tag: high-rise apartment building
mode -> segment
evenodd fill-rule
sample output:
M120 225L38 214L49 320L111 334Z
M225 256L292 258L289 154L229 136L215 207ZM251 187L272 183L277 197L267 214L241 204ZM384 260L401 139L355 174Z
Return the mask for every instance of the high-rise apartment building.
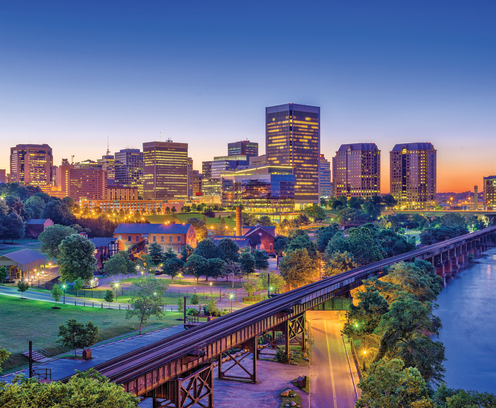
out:
M272 165L293 166L296 183L295 188L295 200L297 204L319 203L319 166L320 144L320 107L294 104L293 103L266 108L266 148L267 164Z
M94 200L102 200L106 198L107 180L107 175L105 171L97 168L83 167L67 164L62 164L57 171L57 187L60 188L62 196L68 196L72 198L76 201L83 199Z
M39 145L27 144L20 144L11 148L10 161L10 172L11 182L15 182L41 186L51 184L52 175L53 159L52 150L50 146L46 144Z
M323 154L321 154L319 160L319 176L320 198L330 198L332 195L332 189L331 174L330 161L326 160Z
M0 184L6 183L7 181L6 170L4 169L0 169Z
M188 192L188 143L177 143L169 140L165 142L158 141L143 143L143 199L186 199Z
M375 143L358 143L354 144L342 144L333 159L333 192L336 197L342 196L351 197L368 197L380 195L380 152Z
M390 179L391 193L401 206L412 208L423 208L435 206L437 189L436 188L436 151L431 143L408 143L406 144L396 144L390 154Z
M138 149L123 149L114 154L115 160L115 182L126 187L137 187L141 196L143 193L143 186L142 182L143 170L143 153Z
M496 210L496 176L483 177L484 209L487 210Z
M228 145L228 156L235 156L244 155L248 157L258 156L258 142L251 142L247 140L245 141L241 141L230 143Z

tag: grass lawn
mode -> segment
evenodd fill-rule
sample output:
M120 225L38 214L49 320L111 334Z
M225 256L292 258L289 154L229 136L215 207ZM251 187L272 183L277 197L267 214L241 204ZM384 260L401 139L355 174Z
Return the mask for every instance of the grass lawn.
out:
M95 308L87 308L65 305L60 305L62 309L52 309L52 303L17 298L6 296L0 296L0 308L2 312L2 318L0 322L0 348L6 348L11 354L10 358L3 365L3 372L27 363L27 358L21 354L28 348L28 341L32 340L34 345L49 351L52 356L70 350L56 343L57 338L58 326L73 317L82 322L93 321L99 328L99 341L122 335L136 330L140 325L136 317L129 320L125 319L126 311ZM176 319L180 317L178 312L167 312L163 321L152 317L144 327L152 325L158 329L172 326L178 323Z
M199 218L201 221L203 218L203 213L176 213L179 222L184 223L190 218ZM144 217L151 223L163 223L165 219L172 220L172 214L167 215L149 215ZM206 217L207 223L206 223L208 228L218 225L221 221L217 218ZM224 217L225 221L227 226L233 228L235 227L235 220L231 220L230 218Z
M0 242L0 255L2 255L13 252L19 251L25 249L29 249L44 255L48 258L49 257L40 250L41 244L37 239L24 238L26 239L15 240L13 245L11 242L5 242L7 243Z
M210 282L212 283L212 287L225 287L232 288L232 281L217 281L213 280L208 282L204 281L197 283L195 281L176 278L172 281L171 279L165 278L159 278L161 282L163 282L169 285L171 284L178 285L192 286L204 289L210 287ZM122 282L126 283L127 282L133 283L141 278L125 278ZM242 282L234 282L234 288L242 288Z

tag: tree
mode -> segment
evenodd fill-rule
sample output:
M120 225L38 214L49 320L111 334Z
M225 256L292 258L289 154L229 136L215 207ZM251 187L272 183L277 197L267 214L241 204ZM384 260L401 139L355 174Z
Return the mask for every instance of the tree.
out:
M171 209L172 214L173 213L176 213L177 211L176 207L174 205Z
M231 261L226 261L224 265L224 269L223 270L224 276L231 276L231 274L233 278L232 281L232 286L234 289L234 280L236 276L240 276L242 273L242 268L240 263Z
M261 290L269 290L270 292L274 292L278 293L283 290L286 285L284 278L276 271L265 271L260 274L261 284ZM270 287L269 284L269 274L270 276Z
M310 257L315 260L317 257L317 249L315 243L309 238L308 234L304 233L304 234L299 235L289 241L290 242L286 245L285 252L289 253L297 249L301 249L306 248Z
M337 224L336 224L331 225L331 226L319 229L318 233L317 244L316 242L317 250L320 252L325 252L325 251L330 240L331 240L338 230L338 228Z
M57 224L45 228L43 232L39 235L38 240L42 243L41 247L41 251L45 252L49 257L53 258L57 258L59 250L58 248L61 242L67 237L74 234L78 234L76 230L70 227Z
M76 296L78 296L78 292L83 289L85 281L81 278L77 278L74 282L74 289L76 292Z
M178 312L180 313L184 312L184 299L181 297L177 299Z
M168 215L171 211L171 210L169 206L168 205L165 209L165 211Z
M109 309L110 307L110 303L114 301L114 294L112 290L106 290L104 297L104 300L109 303Z
M383 259L385 254L383 248L375 240L371 230L368 226L372 224L367 224L358 228L351 228L349 231L349 235L347 241L348 248L360 265L365 265L372 262L378 261Z
M71 282L75 280L79 277L86 280L91 280L93 277L93 272L96 268L95 247L93 243L83 236L74 234L67 237L63 240L59 246L58 264L60 265L60 274L62 282Z
M237 243L233 240L229 238L224 238L219 241L217 246L219 253L219 257L225 261L229 261L236 262L239 260L239 247Z
M60 301L61 298L63 294L64 293L62 288L59 285L55 284L52 289L51 291L51 295L55 302L55 307L57 307L57 302Z
M151 258L152 262L155 266L159 265L163 260L164 252L162 246L156 243L153 243L148 246L148 253Z
M15 213L19 215L24 222L25 220L29 219L29 215L25 208L25 204L24 203L18 196L13 195L9 195L4 199L8 209L8 214Z
M0 349L0 373L2 373L2 369L1 367L2 363L8 359L10 355L10 353L5 349ZM0 401L1 403L1 399Z
M192 295L191 295L190 299L190 303L193 305L198 305L200 300L199 296L195 293Z
M243 284L243 288L248 294L248 296L253 296L255 292L261 290L261 280L258 278L252 277L248 277L244 283Z
M317 204L313 204L312 206L306 209L305 210L309 217L314 219L314 221L322 221L326 219L326 215L325 211L321 206Z
M224 269L224 265L225 263L222 259L218 258L209 258L211 259L207 259L208 265L208 269L206 277L207 277L207 282L209 277L216 278L220 277L221 276Z
M362 391L361 397L356 404L357 408L375 407L388 408L406 407L413 408L435 408L434 402L430 399L427 385L417 369L412 367L404 368L404 363L399 359L394 359L389 361L382 360L372 365L366 376L359 382L358 386Z
M45 201L41 198L35 195L31 197L26 201L25 206L27 212L30 218L34 218L36 219L40 218L43 212L43 209L45 205Z
M187 261L188 257L192 255L194 251L194 247L193 249L190 245L186 244L183 248L181 252L181 259L185 262Z
M50 408L55 406L59 408L85 407L90 408L133 408L138 406L139 399L133 395L125 391L122 386L111 382L93 369L83 372L79 372L70 378L67 383L56 381L48 383L40 383L38 379L16 376L11 384L0 383L0 406L35 408Z
M9 275L8 269L4 266L1 266L0 269L0 284L3 283L3 282Z
M152 272L155 268L155 266L151 257L149 254L145 254L147 255L141 255L141 257L136 260L136 262L140 268L143 268L147 275Z
M114 254L109 260L104 263L102 272L106 275L113 276L115 281L118 274L124 274L126 270L126 262L124 258L118 254Z
M20 293L21 291L21 299L25 298L24 297L24 292L26 292L29 288L30 287L29 283L25 282L23 281L25 280L21 280L17 282L17 289Z
M163 282L153 277L145 277L133 282L130 289L131 295L130 306L131 304L131 309L127 311L126 318L128 319L137 316L140 322L139 329L139 333L141 336L142 325L147 322L150 317L154 315L157 319L161 319L164 315L163 307L164 303L162 295L167 288L167 285Z
M496 395L485 392L481 393L474 391L456 390L447 388L444 383L437 388L433 398L438 408L492 408L496 406Z
M283 260L280 262L279 267L280 272L290 289L297 288L316 281L318 274L318 269L316 264L313 259L309 256L306 248L301 249L296 249L285 256Z
M197 237L198 242L200 242L204 239L208 237L208 230L206 226L206 218L204 215L204 219L203 221L198 219L199 218L189 218L187 221L194 227Z
M178 259L177 254L173 249L169 247L163 252L162 259L162 263L163 263L170 259Z
M333 276L337 274L342 273L355 268L359 266L354 257L351 253L347 252L338 252L340 251L334 253L329 259L327 264L325 268L325 276Z
M162 268L163 273L170 276L173 282L174 277L178 275L181 271L183 268L185 264L182 259L175 258L171 258L166 260L163 265Z
M255 270L255 259L253 255L249 252L242 252L239 259L239 262L241 266L242 272L244 274L249 274L254 272Z
M274 241L274 249L276 253L277 253L280 257L285 249L288 239L286 236L283 236L277 235Z
M59 328L57 336L61 338L56 341L66 347L70 347L74 349L75 353L75 357L77 357L77 349L79 348L83 349L90 347L97 342L99 330L90 320L85 324L77 321L76 319L70 319L64 324L59 325Z
M207 274L209 268L208 261L204 257L199 255L193 254L188 259L185 265L184 269L187 273L191 274L196 278L198 283L200 277Z
M259 225L267 227L269 226L273 226L274 224L270 218L270 217L265 215L265 216L260 217L257 221Z
M196 248L193 253L195 255L204 257L206 259L214 258L218 258L219 256L219 250L212 239L204 239L200 242L198 244Z
M25 234L25 224L23 220L20 215L15 212L12 212L4 218L3 222L5 229L3 237L5 242L6 239L10 239L13 244L15 240L23 238Z
M52 198L45 206L41 217L46 219L47 218L51 219L55 223L53 224L69 225L74 223L75 218L67 207L61 200Z

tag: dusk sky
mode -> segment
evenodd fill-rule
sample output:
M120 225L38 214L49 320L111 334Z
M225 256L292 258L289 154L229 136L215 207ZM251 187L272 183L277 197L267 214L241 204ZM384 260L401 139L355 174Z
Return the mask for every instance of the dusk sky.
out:
M375 142L382 152L382 192L389 192L389 152L395 144L415 141L432 142L438 151L438 192L472 190L475 184L481 186L483 176L496 174L496 1L248 1L133 1L35 2L3 0L0 5L0 168L8 168L10 147L18 143L47 143L54 149L55 165L75 154L75 161L100 158L106 151L108 137L112 153L126 147L142 148L142 142L170 138L178 142L188 142L195 169L201 169L201 162L227 153L227 142L249 139L260 143L262 153L265 149L265 107L289 102L321 106L321 151L329 160L342 143Z

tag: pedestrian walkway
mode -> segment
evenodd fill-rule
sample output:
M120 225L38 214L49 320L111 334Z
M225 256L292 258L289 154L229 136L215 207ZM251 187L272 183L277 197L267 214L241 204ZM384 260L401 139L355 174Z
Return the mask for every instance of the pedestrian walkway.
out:
M51 380L59 380L75 373L75 370L83 371L104 362L171 336L181 332L185 330L183 324L146 333L142 335L134 335L130 337L120 337L96 344L91 348L92 352L92 359L88 360L55 357L43 363L35 365L33 369L51 369ZM28 369L27 369L4 375L0 377L0 381L4 381L11 382L15 374L22 374L28 377ZM79 350L79 357L81 354L81 350ZM65 355L70 354L69 350Z

